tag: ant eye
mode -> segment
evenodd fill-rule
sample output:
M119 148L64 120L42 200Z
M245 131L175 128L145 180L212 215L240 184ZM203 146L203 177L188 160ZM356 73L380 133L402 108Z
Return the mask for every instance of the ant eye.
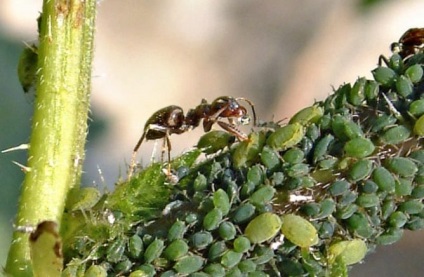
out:
M245 125L249 124L251 119L250 118L249 116L245 115L239 118L239 122L243 125Z

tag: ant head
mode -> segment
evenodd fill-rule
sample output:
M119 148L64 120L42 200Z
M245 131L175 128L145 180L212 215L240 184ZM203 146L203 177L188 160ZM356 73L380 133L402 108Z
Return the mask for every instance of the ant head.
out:
M394 53L398 53L400 52L402 48L402 44L398 42L393 42L390 46L391 51Z

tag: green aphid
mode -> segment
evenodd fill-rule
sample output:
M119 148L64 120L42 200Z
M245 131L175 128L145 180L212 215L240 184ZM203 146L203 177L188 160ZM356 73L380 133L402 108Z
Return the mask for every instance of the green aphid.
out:
M409 79L412 83L417 83L422 79L423 75L423 69L421 64L415 64L406 69L405 74Z
M198 174L198 175L195 179L193 183L193 187L195 191L202 192L207 189L208 184L207 183L207 178L202 174Z
M273 257L274 259L274 252L269 246L265 246L257 245L254 250L252 254L252 258L251 258L257 265L261 265L266 263L270 261Z
M337 180L329 187L329 191L331 195L336 196L342 195L343 194L349 189L350 185L350 183L344 180Z
M237 266L235 266L232 268L227 270L226 277L236 277L243 276L242 272L240 270Z
M377 184L373 181L369 179L364 182L360 188L363 193L373 193L377 192L378 188L379 188Z
M252 182L248 181L246 183L241 186L239 194L242 199L244 199L248 197L254 192L256 187Z
M270 203L273 198L276 191L273 187L269 185L265 185L260 188L253 193L249 198L249 202L254 205L257 206L261 206Z
M373 163L371 160L361 159L352 165L349 172L348 171L348 176L349 180L353 182L357 182L364 179L370 175L372 171L373 167Z
M251 219L255 212L255 206L249 203L243 203L245 204L241 204L234 212L231 216L232 219L234 223L239 224L247 222L250 218Z
M318 231L319 237L323 239L328 239L332 238L336 227L334 223L329 221L324 221L320 227Z
M390 193L394 193L395 191L395 179L392 174L392 173L388 171L385 167L378 167L373 171L372 176L372 180L376 183L379 188L380 191L384 191Z
M314 219L318 219L325 218L331 215L335 210L336 206L335 202L332 198L328 198L323 200L320 202L320 211L317 216L314 217Z
M381 211L382 215L381 216L383 220L386 220L395 210L397 208L395 203L394 200L390 199L386 199L382 204L381 207Z
M375 148L375 147L372 141L368 139L360 137L349 140L345 145L344 148L346 155L351 157L358 158L364 158L370 155L374 152Z
M354 233L358 236L364 238L369 238L373 235L374 231L372 228L368 219L365 215L359 212L357 212L347 219L347 224L350 231Z
M317 105L312 105L314 106L307 107L303 109L298 112L290 119L289 124L291 124L298 123L304 126L306 126L312 123L317 123L322 116L323 114L323 109Z
M212 131L205 133L199 140L197 144L197 148L201 149L203 153L208 154L212 154L231 146L235 141L235 136L234 136L229 133L225 131L217 130L212 130Z
M336 258L341 258L346 265L350 265L355 264L363 260L368 250L366 243L360 239L355 239L347 241L340 241L333 244L328 248L328 259L330 263L334 263Z
M310 168L308 164L300 163L299 164L295 164L286 169L286 172L284 173L288 174L286 175L293 178L300 177L304 176L308 174L310 170Z
M250 167L247 174L247 180L257 186L263 183L264 179L264 169L262 166L258 165L253 165L255 166Z
M124 252L126 248L126 244L127 242L124 238L118 237L119 238L115 238L113 242L109 245L106 251L106 260L112 263L116 263L124 259Z
M280 157L276 151L271 148L267 146L264 146L260 155L262 164L269 170L272 171L279 167L280 163Z
M282 215L282 222L281 231L286 238L291 242L296 245L302 247L309 247L318 243L318 236L317 231L313 225L308 221L302 217L292 214Z
M250 134L248 139L239 143L235 149L232 156L233 157L234 167L239 168L246 166L248 166L258 159L259 155L261 152L265 142L265 133L261 132L254 133L256 132Z
M38 62L38 51L37 46L34 45L27 47L23 50L19 59L18 67L17 72L18 70L18 77L22 87L25 93L29 92L29 90L35 86L37 76Z
M127 258L122 261L118 263L114 266L114 270L116 270L118 272L124 273L128 273L133 265L133 263Z
M223 218L223 214L221 209L217 208L215 208L208 213L207 213L203 220L203 227L207 230L209 231L217 229L219 225Z
M416 121L414 125L413 131L415 135L420 136L418 137L423 137L424 135L424 115L421 115Z
M278 151L282 151L289 148L294 146L299 143L302 139L304 135L304 128L301 124L297 123L292 123L294 124L289 124L278 129L267 138L266 144L272 148Z
M234 239L237 233L236 226L235 228L234 224L228 221L225 221L220 224L218 231L219 235L222 239L227 241L230 240Z
M390 68L386 67L379 67L372 71L372 75L373 74L375 80L380 84L385 87L391 87L394 83L398 76L394 70Z
M318 215L320 211L320 207L321 207L319 203L313 202L308 202L310 203L305 203L300 209L301 213L309 217L313 218Z
M228 213L231 207L230 201L228 195L224 190L220 189L219 189L213 193L213 203L215 207L216 208L221 210L223 216L226 216Z
M164 277L175 277L177 273L173 270L168 270L164 272L159 276ZM154 274L152 277L155 276ZM144 276L145 275L141 276L144 277ZM146 276L148 276L147 274Z
M161 255L164 249L164 241L161 239L155 239L146 249L144 253L144 259L146 263L150 263Z
M409 113L414 116L416 117L420 117L420 116L424 115L424 99L420 99L412 102L409 106Z
M187 254L189 248L187 244L184 240L180 239L176 239L178 240L175 240L166 247L163 253L164 257L171 261L175 261Z
M379 91L379 86L377 82L373 80L367 80L364 90L364 93L367 100L373 100L378 97Z
M398 210L410 215L413 214L418 214L422 212L424 208L424 204L419 200L409 200L399 204Z
M204 261L202 257L195 255L191 255L193 256L186 256L177 261L173 268L180 274L190 274L195 272L201 269L203 265Z
M395 211L397 212L392 213L388 219L389 224L394 227L397 228L401 228L407 223L408 219L408 218L404 213L400 211Z
M397 196L406 196L411 195L413 188L412 180L405 178L397 178L395 181L395 192Z
M403 229L393 228L389 228L389 229L378 237L376 239L376 243L380 245L389 245L394 243L400 240L403 234Z
M361 126L354 122L350 119L340 115L335 115L332 121L332 129L335 135L340 139L344 141L355 138L362 137L364 136Z
M229 250L223 255L221 259L221 263L224 267L229 268L231 268L237 265L241 260L243 256L243 253L236 252L232 250Z
M242 253L248 252L251 247L251 243L249 239L247 237L243 236L239 236L234 240L233 245L233 247L234 251Z
M336 217L340 219L347 219L351 217L358 209L358 206L355 204L348 204L348 205L338 208L336 213Z
M357 199L356 202L360 207L367 208L378 206L380 201L379 197L374 193L362 193L364 194L360 194Z
M394 125L395 124L397 120L394 116L385 114L382 114L382 115L374 119L371 126L371 131L376 133L379 132L388 126Z
M135 259L139 258L141 255L144 249L144 245L142 239L136 234L133 235L133 236L129 238L128 245L128 252L130 256L131 257Z
M413 231L418 230L424 229L424 218L423 218L419 216L411 216L408 222L405 226L405 228Z
M357 80L350 91L349 92L347 96L347 99L349 103L355 106L359 106L360 105L364 102L365 98L365 92L366 78L362 77Z
M330 144L334 141L334 137L330 134L327 135L318 141L315 147L313 155L313 161L316 162L324 158L327 153L328 155Z
M93 207L97 204L101 197L101 193L100 192L97 188L91 187L86 187L84 188L75 188L71 190L68 196L66 204L66 208L68 211L87 210Z
M251 243L261 243L268 240L272 238L279 233L281 225L281 220L279 216L273 213L267 212L260 215L251 220L244 231L244 235L249 239Z
M411 130L407 127L402 125L398 125L390 128L384 131L384 132L380 137L382 144L397 144L401 143L405 141L409 138L411 134Z
M85 277L105 277L107 276L107 272L105 268L103 266L99 265L92 265L85 271L84 276Z
M256 263L255 263L251 260L243 260L239 262L238 267L242 273L247 274L245 273L250 273L255 271L257 267Z
M423 199L424 197L424 185L420 185L416 186L412 191L411 194L411 198L418 199Z
M305 155L303 151L298 148L294 147L285 152L283 156L283 160L288 163L291 164L296 164L301 163L304 159Z
M408 97L413 91L413 85L410 79L402 75L396 80L396 87L397 93L403 97Z
M219 259L228 249L226 245L225 241L215 241L210 247L208 253L208 257L209 261L215 261Z
M412 177L417 173L418 169L417 165L414 163L412 159L403 157L394 157L386 160L385 164L388 169L392 172L400 176L405 177Z
M216 263L209 263L203 270L203 271L211 276L223 277L225 276L226 272L225 268L220 264Z
M318 124L312 124L308 126L307 126L305 135L312 140L313 141L314 141L319 138L321 134L321 130L320 129L317 125Z
M176 239L180 239L183 238L187 228L185 222L183 221L177 220L170 228L168 231L168 233L167 237L169 241L172 241Z

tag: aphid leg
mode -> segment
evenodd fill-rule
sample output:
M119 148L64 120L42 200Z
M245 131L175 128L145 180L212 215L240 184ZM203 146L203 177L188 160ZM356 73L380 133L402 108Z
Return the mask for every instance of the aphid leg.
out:
M248 140L248 136L238 129L237 129L236 125L231 124L226 122L221 121L217 121L217 124L222 128L231 134L235 136L236 136L239 141L243 141Z

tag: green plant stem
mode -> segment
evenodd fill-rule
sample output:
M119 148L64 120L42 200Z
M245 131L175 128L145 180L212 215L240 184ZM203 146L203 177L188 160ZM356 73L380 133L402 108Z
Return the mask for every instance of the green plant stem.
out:
M40 37L37 82L37 94L32 125L28 163L18 209L18 214L15 223L17 227L33 227L46 220L50 220L60 223L67 195L70 189L79 185L80 178L84 156L84 147L87 131L92 58L93 54L93 40L96 6L96 0L54 0L44 0L40 32ZM13 276L31 276L32 274L28 233L15 231L6 266L6 272Z

